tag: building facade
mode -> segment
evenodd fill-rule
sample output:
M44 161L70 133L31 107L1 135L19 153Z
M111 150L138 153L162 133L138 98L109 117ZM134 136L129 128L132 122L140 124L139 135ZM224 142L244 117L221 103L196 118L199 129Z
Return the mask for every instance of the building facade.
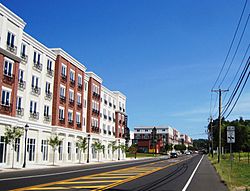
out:
M9 166L14 156L15 166L21 166L24 161L24 154L25 150L27 154L26 161L27 165L32 164L50 164L52 161L52 150L47 140L53 135L58 135L61 141L55 154L55 163L72 163L77 162L80 157L84 163L89 156L89 161L97 160L97 151L91 146L95 141L99 141L106 147L100 156L100 160L115 160L125 158L125 153L118 149L113 154L110 146L113 141L116 145L125 144L124 135L124 130L127 126L126 103L126 96L117 91L112 91L102 85L103 80L93 72L87 72L85 66L62 49L58 48L50 49L29 35L24 30L26 24L23 20L8 9L4 5L0 4L0 96L1 100L0 109L0 167ZM24 128L26 124L29 126L27 137L27 147L25 148L25 141L24 136L15 140L15 149L13 153L11 150L11 146L6 144L4 134L6 127L17 128ZM81 137L86 137L89 141L89 155L87 153L79 153L76 142Z

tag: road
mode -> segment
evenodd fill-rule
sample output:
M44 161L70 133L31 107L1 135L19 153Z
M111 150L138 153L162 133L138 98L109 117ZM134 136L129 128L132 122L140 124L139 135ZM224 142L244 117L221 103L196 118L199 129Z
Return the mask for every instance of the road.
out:
M198 165L202 158L202 155L184 155L175 159L157 158L146 159L146 160L114 162L115 163L104 164L86 165L62 168L53 168L47 169L4 173L0 173L0 191L9 190L97 190L114 190L129 191L162 190L182 190L188 182L194 170Z

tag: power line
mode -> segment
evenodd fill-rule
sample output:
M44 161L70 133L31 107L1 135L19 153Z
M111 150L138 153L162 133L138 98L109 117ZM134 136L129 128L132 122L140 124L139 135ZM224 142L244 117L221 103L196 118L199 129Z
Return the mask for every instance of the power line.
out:
M226 119L231 113L235 107L241 95L248 80L250 73L250 72L249 72L245 81L239 94L233 106L230 111L225 118Z
M222 85L225 79L226 78L231 67L237 53L243 37L247 26L248 24L249 19L250 15L250 13L247 18L246 22L244 26L244 28L242 32L238 43L235 51L231 61L228 68L227 69L227 70L220 84L219 83L219 87Z
M224 68L227 61L228 57L230 53L235 39L240 25L245 9L247 4L248 0L246 0L244 6L239 20L237 26L232 40L228 51L225 59L221 69L217 78L214 84L211 89L215 89L214 88L216 85L219 79Z

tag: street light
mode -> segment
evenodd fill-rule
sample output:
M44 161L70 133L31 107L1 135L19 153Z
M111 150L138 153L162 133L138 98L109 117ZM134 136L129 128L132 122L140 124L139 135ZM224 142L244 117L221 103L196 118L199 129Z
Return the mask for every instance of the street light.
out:
M120 139L118 139L118 146L119 144L118 149L118 160L120 160Z
M90 150L89 152L90 146L90 134L88 134L88 148L87 159L87 163L89 163L89 154Z
M26 166L26 155L27 149L26 151L27 145L26 147L27 141L27 131L29 130L29 126L27 123L25 126L25 142L24 155L24 159L23 168L27 167Z

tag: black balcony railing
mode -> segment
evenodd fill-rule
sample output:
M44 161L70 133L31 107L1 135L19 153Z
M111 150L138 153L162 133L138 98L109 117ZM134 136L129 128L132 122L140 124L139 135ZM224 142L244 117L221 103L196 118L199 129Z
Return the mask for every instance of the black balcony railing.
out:
M65 83L67 80L67 76L65 74L61 73L61 78Z
M15 54L17 53L17 46L12 45L7 42L7 49L11 52Z
M12 85L13 84L15 80L15 76L13 74L5 73L4 72L3 78L3 82L7 84Z
M104 100L104 103L106 106L108 102L106 101L108 100Z
M20 90L24 90L26 87L26 82L22 80L19 80L18 85L18 86Z
M103 130L104 134L107 134L107 130Z
M111 131L109 131L108 134L111 135Z
M100 112L98 110L94 109L92 109L92 113L98 115L99 115Z
M47 74L49 77L53 77L54 73L54 72L51 68L47 68Z
M68 123L69 125L73 125L74 123L75 122L71 119L68 119Z
M42 72L42 64L37 62L34 62L33 65L33 69L34 69L40 72L41 70Z
M51 122L51 116L46 114L44 116L44 121L47 122Z
M40 119L39 118L39 112L32 112L34 111L30 112L30 118L36 120Z
M59 122L62 124L65 124L65 118L59 118Z
M112 121L112 119L113 118L109 117L109 121Z
M123 108L119 107L120 111L122 111L122 109Z
M77 127L80 128L81 128L81 123L80 122L76 122Z
M78 102L77 103L77 107L82 108L82 103Z
M82 89L82 84L78 83L78 89L82 90L80 89Z
M23 116L24 114L24 109L22 108L18 108L20 107L16 108L16 115L19 116Z
M100 95L98 93L94 92L93 93L93 97L98 98L96 99L100 99Z
M66 101L66 97L62 95L60 95L60 102L65 103Z
M3 113L11 113L12 111L12 104L8 103L1 103L0 106L0 112Z
M123 112L125 112L125 109L123 109Z
M24 63L27 63L28 59L28 56L23 53L22 52L20 56L22 60Z
M52 93L48 91L46 91L45 94L45 98L49 100L52 99Z
M109 106L112 107L112 103L109 102Z
M113 118L113 122L115 122L115 118Z
M113 108L116 109L116 105L113 105Z
M115 132L113 132L113 136L115 136Z
M40 88L36 86L32 86L32 93L36 95L40 95L41 91L41 88Z
M74 99L69 99L69 103L70 105L74 105Z
M98 127L97 126L93 126L92 124L92 130L91 128L92 132L94 132L99 133L100 131Z
M75 85L75 80L74 79L70 79L70 85L73 86Z
M103 115L104 119L107 119L107 115L103 114L105 115Z

